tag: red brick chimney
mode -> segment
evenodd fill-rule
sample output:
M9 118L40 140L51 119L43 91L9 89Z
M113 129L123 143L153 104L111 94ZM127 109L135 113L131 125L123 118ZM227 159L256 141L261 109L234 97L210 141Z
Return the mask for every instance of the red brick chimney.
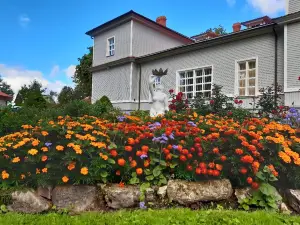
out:
M239 32L241 29L241 23L234 23L233 26L233 32Z
M166 22L167 18L164 16L159 16L158 18L157 16L156 22L161 25L164 26L166 26Z

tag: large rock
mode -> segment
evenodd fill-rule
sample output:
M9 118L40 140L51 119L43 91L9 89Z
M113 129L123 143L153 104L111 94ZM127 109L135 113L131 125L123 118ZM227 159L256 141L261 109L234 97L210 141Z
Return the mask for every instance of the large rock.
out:
M168 187L166 184L165 186L159 187L157 192L157 196L158 195L160 199L164 199L167 193L167 187Z
M177 202L183 205L186 205L202 201L215 201L224 200L230 198L233 192L233 190L230 181L226 179L222 180L214 180L202 182L190 182L178 180L171 180L168 182L167 193L169 200Z
M40 213L49 210L52 206L52 204L48 201L40 196L33 190L27 190L25 191L17 191L12 193L12 205L8 206L8 209L11 211L23 213Z
M286 197L291 208L297 212L300 213L300 190L295 190L289 189L288 191L287 189Z
M51 200L52 196L52 192L53 188L52 186L48 186L46 187L38 187L37 190L37 194L40 196L48 199Z
M73 185L67 185L65 186L59 186L55 187L52 193L52 201L54 206L58 209L67 209L71 211L78 212L97 210L104 209L105 205L103 198L103 196L96 186L82 185L75 186Z
M235 192L234 193L238 201L239 202L240 202L246 198L250 197L252 196L251 191L252 193L252 189L250 187L246 187L246 188L235 189Z
M110 184L102 187L102 190L104 194L107 205L111 208L116 209L129 208L137 206L139 204L140 190L138 186L129 185L127 186L121 187L117 184Z

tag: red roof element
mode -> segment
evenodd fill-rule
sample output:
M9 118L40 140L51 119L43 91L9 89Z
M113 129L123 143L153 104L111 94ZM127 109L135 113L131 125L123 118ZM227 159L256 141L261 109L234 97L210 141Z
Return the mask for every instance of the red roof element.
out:
M3 100L10 101L14 98L13 97L5 93L0 91L0 100Z
M270 17L266 16L258 18L252 20L241 23L242 25L248 27L246 28L251 28L259 26L273 23L273 21Z
M218 37L218 34L214 33L216 32L209 31L198 35L193 36L190 38L197 40L195 41L200 41L209 39L213 38Z

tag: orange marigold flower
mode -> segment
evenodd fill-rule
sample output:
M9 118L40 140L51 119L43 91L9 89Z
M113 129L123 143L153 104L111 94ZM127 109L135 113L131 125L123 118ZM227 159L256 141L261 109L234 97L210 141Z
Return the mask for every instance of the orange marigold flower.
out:
M83 167L83 169L82 167L80 173L84 175L87 175L88 173L88 168L87 167Z
M137 168L136 171L137 175L141 175L143 173L143 169L141 168Z
M256 151L256 147L253 145L248 145L248 149L253 152Z
M32 146L37 146L39 144L39 140L36 140L32 141Z
M215 147L214 149L213 147L213 153L218 154L219 152L219 148Z
M69 171L70 169L70 171L74 169L75 169L76 162L75 164L75 162L71 162L68 166L69 167L67 167Z
M12 163L16 163L20 162L20 158L18 157L16 157L12 159Z
M291 157L286 154L286 153L282 151L281 150L278 154L281 159L286 163L291 163Z
M43 168L42 171L43 173L47 173L48 171L48 169L47 168Z
M40 169L36 168L36 174L40 174Z
M47 162L48 157L45 155L43 155L41 159L41 161L45 162L46 160Z
M64 150L64 146L58 145L57 147L56 145L56 150L59 151L63 151Z
M134 168L137 166L137 162L134 160L132 160L130 164L131 167Z
M47 152L48 150L48 148L47 147L43 147L40 149L44 152Z
M106 161L108 158L108 156L101 153L99 154L102 159Z
M66 135L65 136L66 139L71 139L72 135L71 137L71 134L68 134Z
M239 155L242 155L243 154L243 150L238 148L239 149L235 149L235 153Z
M216 169L220 171L222 171L223 167L222 165L218 164L216 164Z
M240 168L239 172L243 174L245 174L249 171L244 167L243 167L241 168Z
M208 164L208 167L212 169L215 167L215 164L212 162Z
M118 159L118 165L120 166L124 166L126 162L123 158L119 158L121 159Z
M48 136L50 134L46 131L43 131L41 132L42 136Z
M21 180L25 179L27 177L23 174L20 175Z
M66 183L70 180L69 179L67 176L63 176L65 177L62 177L62 181L65 183Z
M128 144L130 145L134 145L135 144L135 140L132 138L128 138Z
M228 158L224 155L223 154L220 158L221 161L226 161L227 159Z
M32 155L36 155L38 152L38 150L34 149L32 149L28 151L28 154Z
M131 152L132 150L132 146L125 146L125 151Z
M119 185L120 188L124 188L125 184L124 182L120 182Z
M121 173L120 170L117 170L116 173L117 176L120 176Z
M110 155L114 157L116 157L118 154L116 150L114 149L110 151Z
M143 152L148 152L149 151L149 147L145 145L143 145L141 149L142 149Z
M150 161L149 160L145 160L144 162L144 166L145 168L149 167L150 163Z
M252 164L254 160L252 156L248 155L241 157L241 161L244 163L247 163Z
M4 180L9 178L9 175L6 171L5 169L3 172L2 170L2 179Z

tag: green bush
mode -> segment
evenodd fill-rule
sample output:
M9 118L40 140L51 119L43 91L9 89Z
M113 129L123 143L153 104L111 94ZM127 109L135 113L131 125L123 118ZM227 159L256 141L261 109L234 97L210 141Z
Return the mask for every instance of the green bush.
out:
M99 99L101 100L96 101L95 105L96 104L100 104L104 105L108 107L113 107L112 103L111 102L107 96L103 96Z
M85 115L89 115L92 109L91 104L88 103L88 102L81 100L75 100L63 106L63 115L60 116L63 116L68 115L73 117L77 117Z

